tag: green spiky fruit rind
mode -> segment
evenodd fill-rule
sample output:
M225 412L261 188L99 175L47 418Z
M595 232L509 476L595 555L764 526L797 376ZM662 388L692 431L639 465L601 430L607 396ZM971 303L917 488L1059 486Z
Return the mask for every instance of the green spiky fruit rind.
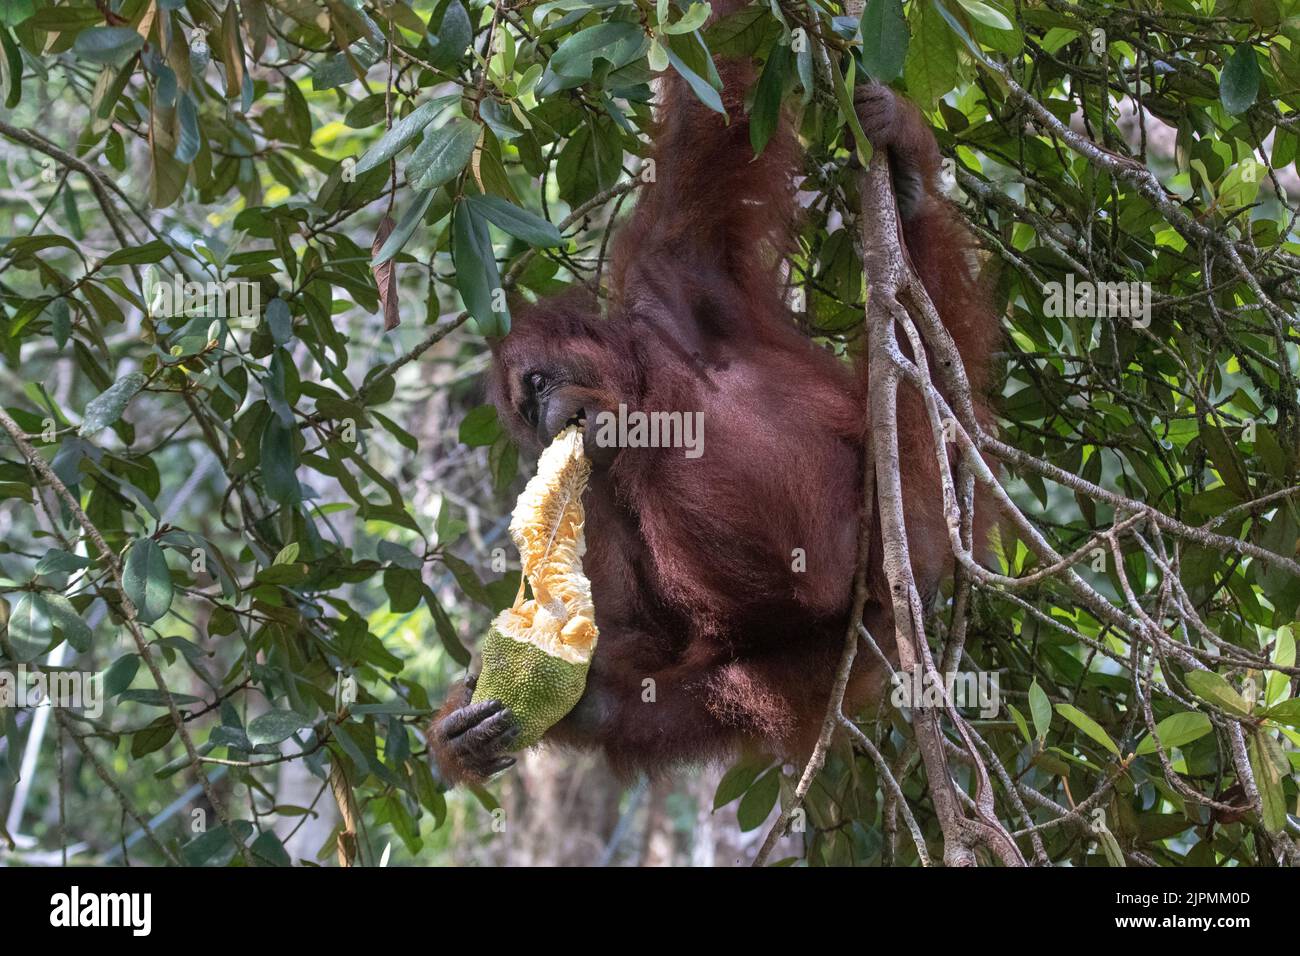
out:
M512 751L526 749L539 741L545 732L574 708L584 691L589 664L568 661L550 655L533 644L510 637L494 624L482 644L482 668L472 697L473 702L496 699L511 709L520 726L520 734L511 746Z

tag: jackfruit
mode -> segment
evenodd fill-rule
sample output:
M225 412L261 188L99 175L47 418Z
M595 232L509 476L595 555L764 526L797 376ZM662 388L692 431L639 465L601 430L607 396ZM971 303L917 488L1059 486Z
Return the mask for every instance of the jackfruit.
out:
M472 700L499 700L511 709L521 729L512 749L527 749L576 705L582 694L598 635L589 581L582 571L581 559L585 549L582 495L592 467L584 452L582 432L576 426L564 429L542 453L536 474L527 484L514 509L508 532L521 554L522 572L534 595L524 601L524 579L513 607L505 610L493 621L482 647L482 665Z

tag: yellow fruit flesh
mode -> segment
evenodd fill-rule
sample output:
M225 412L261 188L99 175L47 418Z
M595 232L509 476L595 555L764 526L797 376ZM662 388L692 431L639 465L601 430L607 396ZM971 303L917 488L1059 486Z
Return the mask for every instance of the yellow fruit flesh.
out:
M528 747L575 705L585 685L586 672L598 637L590 586L580 564L585 548L582 493L591 469L583 449L583 434L572 426L561 432L542 454L535 477L529 481L514 510L509 531L520 552L524 575L532 589L533 597L524 601L521 581L520 599L497 617L483 646L483 663L473 700L499 699L513 710L522 730L515 747Z
M508 531L520 552L523 571L532 588L533 598L503 613L516 617L509 629L515 633L527 630L531 642L548 653L574 662L589 661L597 636L589 581L583 573L581 559L585 551L584 512L581 498L591 467L584 453L582 433L574 426L562 431L541 455L536 476L529 481L514 510Z

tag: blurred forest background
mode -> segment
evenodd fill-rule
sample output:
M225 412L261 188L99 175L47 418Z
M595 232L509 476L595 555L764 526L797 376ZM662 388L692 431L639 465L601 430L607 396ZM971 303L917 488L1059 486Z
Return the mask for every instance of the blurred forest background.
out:
M1007 324L999 426L1004 480L1016 503L1079 574L1070 580L1009 531L999 543L1000 580L967 582L964 668L999 674L1003 706L993 719L969 719L998 783L997 811L1029 858L1078 865L1272 864L1296 859L1300 711L1294 697L1300 417L1295 217L1300 8L1298 0L870 0L866 5L770 0L706 25L709 5L668 0L393 0L4 0L0 31L0 670L104 674L104 711L0 708L0 864L724 864L749 863L802 769L758 757L653 781L617 781L596 757L539 750L485 789L445 794L425 760L422 727L519 581L504 527L529 471L484 402L485 336L509 329L508 299L603 283L610 232L642 182L655 70L680 72L704 103L720 108L710 54L756 57L762 74L749 107L754 148L761 149L781 108L795 116L808 151L801 246L786 268L810 337L842 353L859 338L865 301L848 105L855 82L890 82L927 111L947 160L947 185L977 231ZM909 864L943 855L907 714L886 707L859 723L870 747L840 739L773 860L819 864ZM1049 282L1149 282L1152 321L1048 313ZM251 317L158 307L186 284L230 282L255 298ZM937 647L950 647L948 600L929 629ZM953 742L955 775L973 785Z

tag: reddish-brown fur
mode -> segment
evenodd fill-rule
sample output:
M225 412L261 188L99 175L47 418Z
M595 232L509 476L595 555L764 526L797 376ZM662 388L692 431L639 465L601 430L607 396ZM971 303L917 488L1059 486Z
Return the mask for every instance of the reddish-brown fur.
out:
M625 403L630 409L704 412L704 454L689 460L680 449L621 449L606 467L596 467L584 499L587 511L585 571L591 579L600 635L584 700L546 738L557 743L600 747L619 769L642 769L714 758L748 745L788 756L807 751L821 723L851 608L866 422L863 375L798 332L785 304L776 261L792 241L799 148L792 129L783 124L758 160L753 157L742 96L753 75L748 64L720 63L730 124L701 105L678 78L668 77L655 151L657 181L642 188L636 213L615 240L608 316L578 293L517 311L511 333L494 347L494 400L524 446L538 449L540 440L519 414L521 381L533 369L563 375L562 407L586 409L589 433L595 413ZM928 195L904 231L910 253L957 344L977 390L984 386L998 324L968 269L969 236L935 190L939 156L932 134L916 109L887 95L868 133L924 174ZM950 564L928 423L914 395L900 400L903 480L918 585L934 593ZM867 622L886 645L892 628L878 557L873 563ZM850 705L860 705L881 682L864 652L850 688ZM430 738L445 777L472 776L433 734ZM792 570L795 548L806 552L806 571ZM440 718L464 703L456 692Z

